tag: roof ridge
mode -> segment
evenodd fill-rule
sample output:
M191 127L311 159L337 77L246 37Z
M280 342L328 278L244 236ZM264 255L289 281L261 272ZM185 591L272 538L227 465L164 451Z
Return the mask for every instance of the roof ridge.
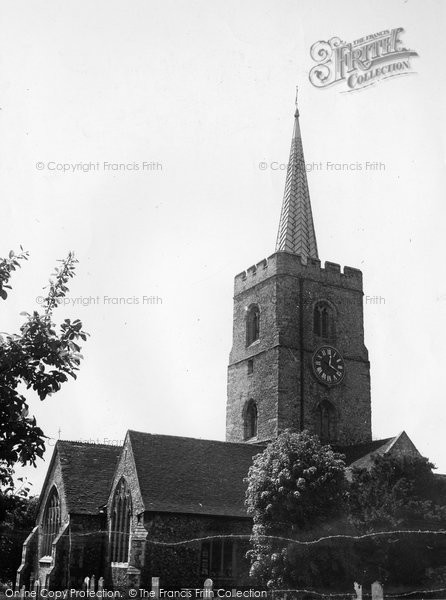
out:
M80 445L96 447L117 448L123 448L123 443L122 445L118 444L107 444L103 443L91 442L76 440L71 440L59 439L56 441L56 445L69 444L76 444Z
M223 440L217 440L206 438L202 438L187 436L181 436L169 434L160 434L140 431L129 429L126 434L137 434L154 437L174 438L186 440L190 440L204 442L209 442L218 444L222 444L226 446L230 445L234 446L251 447L261 447L265 445L260 442L256 443L236 442L227 441Z
M390 436L392 437L385 438L373 439L368 441L355 443L356 444L343 445L339 445L339 447L347 448L352 447L365 446L376 443L386 443L394 439L399 436Z

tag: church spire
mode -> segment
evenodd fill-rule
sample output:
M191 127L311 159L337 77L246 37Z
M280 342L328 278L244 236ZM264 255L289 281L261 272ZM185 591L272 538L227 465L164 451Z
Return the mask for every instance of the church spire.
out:
M287 173L281 214L275 252L288 252L306 257L318 258L318 254L316 238L314 227L307 179L299 121L299 113L297 105L297 90L296 93L296 105L294 127Z

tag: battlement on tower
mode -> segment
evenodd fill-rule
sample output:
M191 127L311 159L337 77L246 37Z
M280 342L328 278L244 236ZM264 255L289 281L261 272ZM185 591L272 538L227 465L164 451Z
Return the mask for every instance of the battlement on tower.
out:
M361 270L346 265L341 272L340 264L327 261L321 267L321 260L309 257L305 260L301 255L285 252L276 252L269 257L252 266L235 276L234 287L234 294L236 295L271 277L278 275L289 275L302 278L307 278L326 283L355 290L362 291L363 287Z

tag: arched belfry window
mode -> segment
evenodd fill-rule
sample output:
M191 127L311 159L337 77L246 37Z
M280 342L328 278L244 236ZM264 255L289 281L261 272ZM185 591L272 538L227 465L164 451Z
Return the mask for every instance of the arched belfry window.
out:
M325 300L315 303L313 317L313 331L315 335L324 338L328 338L332 336L334 331L334 312L330 305Z
M317 433L322 443L330 443L336 441L337 434L336 427L336 412L334 406L327 400L323 400L318 406L316 410L316 427Z
M255 341L259 339L260 331L260 313L258 305L252 305L248 310L246 323L247 343L248 346Z
M53 487L48 497L44 513L42 525L42 535L41 556L51 556L52 552L52 545L59 531L61 524L61 512L59 495L56 488Z
M253 400L249 400L247 404L245 409L244 422L244 438L247 439L253 438L257 436L257 426L258 416L257 405Z
M121 478L116 487L113 497L111 516L111 562L125 563L128 562L130 534L130 529L132 513L132 509L131 494L125 479Z

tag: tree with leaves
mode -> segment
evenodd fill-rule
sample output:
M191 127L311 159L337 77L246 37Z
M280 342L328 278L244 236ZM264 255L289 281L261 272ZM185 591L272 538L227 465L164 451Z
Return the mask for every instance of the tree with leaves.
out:
M446 529L446 481L433 473L434 465L423 457L375 455L371 469L354 469L350 486L348 508L350 521L360 535L382 532L396 532L391 534L366 537L355 544L356 563L354 576L367 584L377 579L388 584L406 584L411 586L427 584L427 571L446 565L446 537L435 532Z
M12 494L0 494L0 583L11 585L14 582L16 573L21 561L23 543L35 524L38 502L38 496L29 497L29 490L26 489L26 484L24 483Z
M329 543L315 546L299 543L339 531L339 520L344 520L345 467L342 455L333 451L331 447L321 445L317 437L306 432L296 433L285 431L269 444L263 452L255 457L247 478L246 506L253 521L251 548L248 553L251 563L251 575L259 582L271 588L296 587L302 585L321 585L322 580L328 577L327 556L333 554Z
M5 495L13 491L13 474L14 464L35 465L37 457L42 457L45 449L45 434L30 414L28 402L22 391L24 386L35 391L41 400L58 391L63 383L70 377L76 378L76 372L79 368L82 357L79 341L85 341L88 334L83 331L81 320L65 319L58 328L53 319L54 311L62 301L68 291L68 283L75 273L76 260L73 253L69 253L66 259L62 260L52 276L42 306L41 312L23 313L24 321L18 334L0 334L0 487ZM29 256L22 248L19 254L10 251L8 258L0 259L0 299L6 300L11 287L9 283L11 276Z

